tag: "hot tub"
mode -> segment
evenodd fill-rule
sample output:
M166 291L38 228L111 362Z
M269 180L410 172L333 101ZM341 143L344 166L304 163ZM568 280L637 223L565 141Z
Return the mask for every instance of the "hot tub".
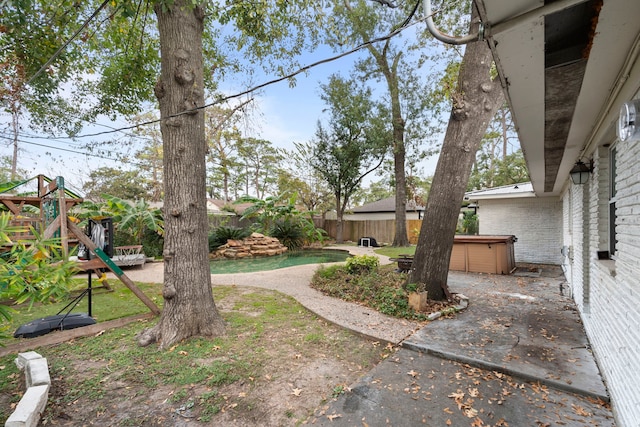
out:
M514 235L455 235L449 270L494 274L510 274L516 269L513 244L518 240Z

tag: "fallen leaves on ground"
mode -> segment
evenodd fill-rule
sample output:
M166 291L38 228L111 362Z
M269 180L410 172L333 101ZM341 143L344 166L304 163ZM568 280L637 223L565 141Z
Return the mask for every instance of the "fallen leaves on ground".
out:
M585 417L590 417L592 414L584 409L583 407L578 405L573 404L571 405L574 412L578 415Z

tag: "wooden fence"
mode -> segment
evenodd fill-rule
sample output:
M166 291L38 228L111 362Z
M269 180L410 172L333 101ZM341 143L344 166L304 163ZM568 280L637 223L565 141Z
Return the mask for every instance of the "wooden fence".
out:
M374 237L379 244L386 243L391 244L395 236L395 220L365 220L363 221L343 221L343 240L356 242L363 237ZM242 228L248 228L252 222L248 220L240 221L240 217L236 216L227 216L209 215L209 225L211 229L221 226L230 226ZM417 244L419 234L422 224L422 220L407 220L407 234L411 244ZM314 222L317 227L324 229L332 239L336 239L336 228L337 220L323 220L317 217Z
M356 242L362 237L374 237L378 243L386 243L390 244L394 241L396 220L365 220L363 221L343 221L343 240ZM422 224L422 220L407 220L407 232L410 243L417 244L418 237ZM336 230L337 220L316 220L316 226L324 229L332 239L336 239Z

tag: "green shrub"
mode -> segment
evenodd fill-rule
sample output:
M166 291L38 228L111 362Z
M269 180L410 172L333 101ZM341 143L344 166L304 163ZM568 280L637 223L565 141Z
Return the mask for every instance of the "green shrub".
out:
M300 249L304 245L305 237L303 228L300 222L294 219L287 218L276 220L269 231L270 236L276 238L290 250Z
M417 292L418 288L418 284L414 283L409 283L404 286L405 291L410 293L413 292Z
M379 265L379 260L376 256L370 255L361 255L353 257L347 259L346 264L347 271L352 274L359 274L367 272L375 271Z
M214 229L212 233L210 234L208 239L209 243L209 251L211 252L223 245L227 243L228 240L241 240L249 236L250 231L242 228L231 226L221 226Z
M462 234L469 235L473 235L477 234L479 226L478 216L472 211L465 211L459 227Z
M335 265L318 269L311 280L311 287L318 290L327 295L347 301L356 302L388 315L413 320L425 320L426 316L422 313L416 312L408 305L408 293L404 288L408 276L404 273L396 273L394 265L385 265L371 271L366 271L359 274L350 273L345 265Z
M390 287L387 287L376 293L374 301L375 301L374 308L381 313L388 315L400 317L412 317L412 311L408 303L408 295L404 290Z
M340 265L334 265L328 266L322 265L316 270L316 274L319 278L326 279L333 279L340 271L344 271L344 266Z
M143 249L144 254L149 257L156 258L161 258L163 254L164 237L153 231L149 229L146 229L143 235L142 241Z
M328 233L324 229L316 227L313 221L302 217L301 221L301 225L305 238L308 243L312 243L316 242L323 243L328 237Z
M15 234L25 232L26 228L11 225L10 221L11 215L7 213L0 213L0 243L9 243L13 246L0 257L0 300L11 300L17 305L24 303L47 302L64 298L68 295L73 276L77 271L77 266L75 262L65 261L62 255L62 246L60 238L54 238L46 239L34 229L30 227L29 231L35 238L28 241L11 240ZM12 309L4 304L0 304L0 338L4 338L3 333L7 328L2 323L11 319Z

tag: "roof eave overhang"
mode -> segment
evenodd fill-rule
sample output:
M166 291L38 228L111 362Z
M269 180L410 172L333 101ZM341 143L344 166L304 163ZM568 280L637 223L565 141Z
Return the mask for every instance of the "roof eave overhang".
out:
M620 105L631 98L638 89L638 42L640 31L640 3L636 0L561 0L547 3L537 0L477 0L482 19L488 26L488 40L519 136L535 193L541 196L559 195L568 182L569 172L577 160L589 158L596 145L612 142L615 137L614 127Z

